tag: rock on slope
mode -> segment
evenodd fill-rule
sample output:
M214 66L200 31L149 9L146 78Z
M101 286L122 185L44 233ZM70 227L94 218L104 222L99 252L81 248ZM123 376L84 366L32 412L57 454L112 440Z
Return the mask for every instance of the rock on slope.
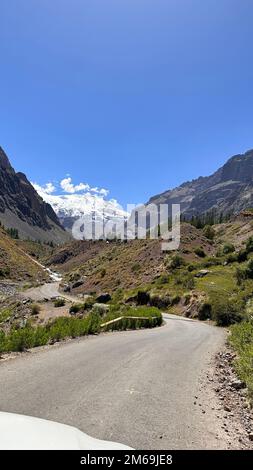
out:
M0 146L0 220L4 226L11 228L17 228L21 237L44 241L52 241L59 243L66 241L68 237L51 206L43 201L34 188L23 173L16 173L12 167L7 156Z
M253 149L244 154L234 156L227 161L224 166L219 169L212 175L208 177L201 177L190 182L187 182L176 188L165 192L151 198L149 203L158 204L181 204L181 211L189 218L194 215L203 214L211 210L215 210L219 213L237 213L246 208L253 206Z

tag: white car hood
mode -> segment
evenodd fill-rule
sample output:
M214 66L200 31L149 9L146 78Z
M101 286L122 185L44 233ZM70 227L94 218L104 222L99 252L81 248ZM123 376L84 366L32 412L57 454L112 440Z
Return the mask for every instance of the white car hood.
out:
M121 444L99 440L91 437L73 427L37 418L29 417L15 414L0 412L0 450L125 450L130 448Z

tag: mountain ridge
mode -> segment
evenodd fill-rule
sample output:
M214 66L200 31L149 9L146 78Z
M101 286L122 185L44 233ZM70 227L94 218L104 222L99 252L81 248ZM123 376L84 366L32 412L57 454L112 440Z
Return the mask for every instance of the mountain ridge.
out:
M29 238L44 241L53 241L59 243L67 240L67 235L58 218L51 206L43 201L24 173L15 171L2 147L0 147L0 220L7 228L17 228L20 234L21 238Z
M214 210L219 213L238 213L245 208L253 206L253 150L251 149L244 153L235 155L228 159L223 166L222 166L211 175L206 177L201 176L191 181L184 182L179 186L173 189L170 189L154 196L149 199L148 204L181 204L181 212L188 218L197 215L201 215L209 211Z

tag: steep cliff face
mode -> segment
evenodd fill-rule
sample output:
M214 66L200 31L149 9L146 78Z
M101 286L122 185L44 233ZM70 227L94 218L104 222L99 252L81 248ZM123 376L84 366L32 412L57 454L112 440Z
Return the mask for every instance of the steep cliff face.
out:
M23 173L16 173L12 167L7 156L0 146L0 220L6 227L14 227L19 230L21 237L27 238L38 239L45 241L51 241L60 242L66 240L67 236L51 206L43 201L34 188Z
M202 214L206 212L214 209L219 212L228 213L236 213L246 208L253 206L253 149L242 155L237 155L231 158L218 170L212 175L208 177L201 177L190 182L187 182L176 188L165 192L151 198L149 203L159 204L166 203L171 204L180 203L182 212L188 217L198 214Z

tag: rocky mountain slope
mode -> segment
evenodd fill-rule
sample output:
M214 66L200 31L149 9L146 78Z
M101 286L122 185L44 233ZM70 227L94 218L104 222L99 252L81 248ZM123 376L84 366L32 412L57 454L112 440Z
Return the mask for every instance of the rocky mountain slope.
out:
M236 155L231 158L219 169L213 175L206 177L201 177L190 182L187 182L176 188L165 192L151 198L149 203L158 204L181 204L181 210L187 218L213 210L223 214L232 213L237 213L246 208L253 206L253 149L242 155Z
M20 247L18 241L12 240L1 226L0 229L0 299L3 292L8 291L9 283L10 281L33 282L40 282L48 280L49 278L48 274L25 253L22 246L22 242L20 242Z
M51 206L43 201L34 188L23 173L16 173L12 167L7 156L0 146L0 221L5 227L12 228L16 228L19 232L20 237L44 241L52 241L59 243L66 241L68 237Z

